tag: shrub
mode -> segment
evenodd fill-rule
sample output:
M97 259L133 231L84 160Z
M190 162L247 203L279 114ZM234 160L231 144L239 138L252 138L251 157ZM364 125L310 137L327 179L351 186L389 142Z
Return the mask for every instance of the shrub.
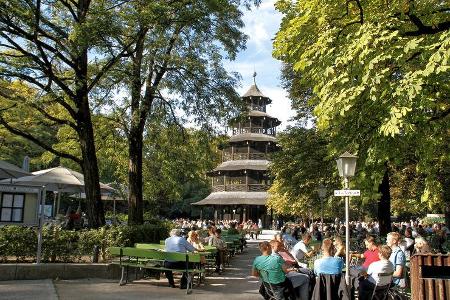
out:
M37 250L37 234L32 228L19 226L5 226L0 229L0 256L2 261L6 261L7 257L9 256L15 257L16 262L25 261L27 257L35 257Z
M149 224L129 226L124 225L114 226L107 226L97 229L89 229L77 231L69 230L65 230L57 226L50 226L43 229L42 260L48 262L75 262L80 260L82 256L92 255L94 246L99 245L103 261L108 257L107 249L112 246L131 247L136 243L159 243L160 240L166 238L171 228L171 223L165 222L159 222L156 224ZM16 261L24 261L28 258L35 260L37 248L37 229L26 227L9 225L0 228L0 259L5 262L8 257L14 257Z

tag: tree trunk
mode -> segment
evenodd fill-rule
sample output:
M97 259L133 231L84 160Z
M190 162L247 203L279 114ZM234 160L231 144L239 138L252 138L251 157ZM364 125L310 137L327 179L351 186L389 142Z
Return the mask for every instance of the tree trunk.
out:
M128 224L143 224L143 190L142 185L143 185L142 162L143 140L143 130L138 127L133 127L130 129L129 140L129 168L128 172L129 186L128 209Z
M79 138L82 157L82 166L84 177L87 211L89 227L96 228L105 225L105 221L103 205L101 198L99 179L98 163L96 154L94 134L89 101L89 93L87 80L88 76L88 49L84 46L79 50L79 55L76 60L77 69L75 81L76 91L75 98L78 110L76 119L77 127L77 131ZM80 2L80 10L84 9L87 10L88 3ZM80 14L85 18L85 12Z
M80 92L79 109L77 125L82 157L82 166L84 177L87 211L87 215L89 223L89 227L96 228L103 226L105 222L103 203L101 200L101 196L99 180L98 163L96 153L94 135L87 93Z
M99 176L97 159L95 149L92 126L88 126L78 134L81 142L82 158L83 165L82 165L84 177L87 210L87 214L90 228L97 228L105 225L105 221L103 203L101 200L101 195L99 181Z
M378 220L379 224L380 236L384 236L391 231L391 200L390 193L389 176L389 172L387 162L385 165L385 170L383 178L381 184L379 185L378 192L382 194L378 204Z

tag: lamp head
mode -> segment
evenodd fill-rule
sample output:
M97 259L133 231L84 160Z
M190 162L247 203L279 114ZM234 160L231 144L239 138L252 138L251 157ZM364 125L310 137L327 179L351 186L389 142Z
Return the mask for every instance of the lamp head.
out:
M320 184L317 190L318 192L319 198L324 198L326 197L327 189L324 185Z
M347 152L345 152L336 160L339 173L340 176L345 178L349 177L353 177L355 173L357 159L358 157Z

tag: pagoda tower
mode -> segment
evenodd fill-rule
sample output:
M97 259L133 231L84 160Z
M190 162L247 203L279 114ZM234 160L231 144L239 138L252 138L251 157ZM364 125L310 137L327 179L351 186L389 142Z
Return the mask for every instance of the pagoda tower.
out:
M272 183L272 177L267 173L272 153L278 150L276 135L276 127L281 123L278 119L267 114L266 107L273 101L262 94L255 82L241 98L245 103L248 110L229 122L232 134L227 143L221 147L222 155L222 163L207 174L211 177L212 187L212 193L202 200L193 204L203 206L214 206L214 219L236 219L242 222L250 219L256 223L260 218L266 227L271 224L272 216L268 213L265 205L268 197L267 191Z

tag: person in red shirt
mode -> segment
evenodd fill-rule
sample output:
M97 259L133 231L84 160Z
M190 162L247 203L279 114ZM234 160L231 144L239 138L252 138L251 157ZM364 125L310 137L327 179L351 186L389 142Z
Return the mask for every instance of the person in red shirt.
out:
M365 242L365 247L368 249L362 254L356 253L352 253L350 257L354 257L364 259L364 262L361 266L363 270L367 270L370 264L372 263L380 260L379 255L378 246L373 236L367 236L364 242Z
M363 254L357 253L351 253L350 256L360 259L364 259L364 263L360 266L352 267L350 269L351 284L354 289L358 290L359 286L359 279L360 275L365 273L371 263L375 262L380 260L378 246L374 237L372 236L367 236L365 240L364 239L365 246L367 250Z

